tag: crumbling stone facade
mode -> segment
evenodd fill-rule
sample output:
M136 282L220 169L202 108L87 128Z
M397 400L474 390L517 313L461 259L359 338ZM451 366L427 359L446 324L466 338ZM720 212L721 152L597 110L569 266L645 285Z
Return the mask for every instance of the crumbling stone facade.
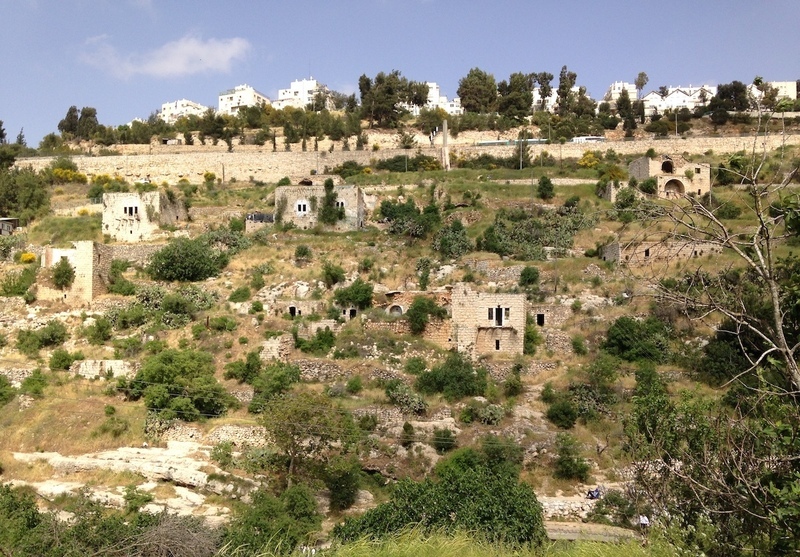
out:
M50 269L64 257L74 269L75 277L71 286L62 290L55 288L52 284L40 283L37 287L37 298L41 300L62 301L70 305L82 305L89 304L98 295L106 293L112 258L111 252L104 246L91 241L78 241L73 243L74 247L69 249L45 247L42 258L42 266L46 269Z
M453 287L451 300L452 322L452 339L458 351L474 355L503 353L515 355L523 353L527 308L525 294L475 292L466 284L460 283Z
M138 242L153 239L158 233L160 226L173 226L188 220L188 215L183 201L170 192L153 191L139 194L135 192L113 193L104 193L103 200L102 231L118 241L125 242Z
M662 155L654 158L642 157L630 163L628 169L630 176L641 182L653 177L657 183L657 197L665 199L680 198L686 195L694 195L701 196L709 192L711 188L711 180L710 165L706 163L697 163L689 161L681 155ZM606 188L613 192L615 188Z
M325 195L324 186L318 185L308 186L279 186L275 192L275 209L274 222L291 223L298 228L307 229L314 227L318 222L318 213ZM352 185L340 185L333 188L337 195L336 206L344 209L344 218L335 225L335 230L356 230L364 227L366 214L364 196L360 187Z
M600 254L603 260L631 267L650 265L657 263L667 263L672 260L693 258L722 253L722 249L719 245L709 242L664 240L662 241L647 241L623 243L615 242L603 247Z

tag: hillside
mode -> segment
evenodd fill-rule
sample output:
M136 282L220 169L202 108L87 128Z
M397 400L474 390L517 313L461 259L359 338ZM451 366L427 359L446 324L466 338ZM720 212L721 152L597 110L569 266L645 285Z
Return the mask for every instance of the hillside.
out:
M315 508L304 519L291 515L294 541L324 546L362 523L343 522L404 493L401 481L460 477L454 470L478 458L498 477L511 473L543 506L543 518L634 528L640 513L662 519L663 535L672 544L703 548L698 538L673 532L667 519L671 503L684 494L663 491L676 479L651 465L665 454L686 455L693 429L681 420L702 409L711 427L716 407L734 422L731 396L749 402L750 380L729 382L763 351L776 360L753 375L771 385L782 384L781 350L753 336L769 303L760 299L771 279L748 274L746 257L762 244L750 242L762 227L760 214L787 215L769 223L768 259L786 266L798 183L782 164L797 155L771 151L759 177L766 185L760 205L752 206L746 189L719 183L726 178L717 169L754 171L738 166L731 148L649 152L651 161L670 154L670 164L680 158L698 172L674 174L693 188L714 167L712 197L667 198L629 181L628 164L655 146L688 145L688 140L606 143L597 150L551 146L530 153L540 164L520 170L491 167L406 172L380 170L376 161L343 178L333 174L313 174L313 184L298 185L305 172L291 172L274 160L269 175L279 179L200 177L208 168L200 162L191 173L176 170L152 175L154 184L134 184L130 175L140 171L105 172L97 164L119 165L119 161L74 160L90 180L49 186L51 212L5 242L0 301L0 479L37 494L36 505L64 516L80 516L82 496L133 516L140 511L201 518L206 526L248 525L248 509L276 509L298 484L312 494ZM716 330L738 317L744 357L721 340ZM739 251L724 242L702 252L703 242L714 242L720 226L741 238ZM160 204L127 212L150 189ZM248 212L275 213L279 222L246 222ZM114 227L133 226L143 240L131 242ZM661 435L671 431L690 440L670 447ZM105 205L90 204L90 188L107 194ZM745 309L737 314L722 304L736 295ZM124 218L108 227L112 208L125 206ZM617 202L597 195L617 182ZM790 297L790 272L774 280ZM714 531L737 539L731 525L713 524ZM586 499L587 490L603 485L604 499ZM189 213L165 221L174 206L187 206ZM60 260L74 273L67 281L55 269ZM774 410L786 423L797 421L791 410ZM621 245L617 262L606 256L609 245ZM480 154L464 145L456 155L470 159ZM491 151L499 162L512 148Z

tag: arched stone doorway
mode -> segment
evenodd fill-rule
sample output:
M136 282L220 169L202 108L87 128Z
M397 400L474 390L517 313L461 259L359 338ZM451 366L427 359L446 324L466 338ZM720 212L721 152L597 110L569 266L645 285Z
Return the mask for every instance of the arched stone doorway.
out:
M674 168L673 161L668 159L662 162L661 168L662 172L671 174L674 172Z
M389 309L389 314L393 316L402 316L403 314L403 310L401 306L399 305L392 305Z
M665 197L670 198L679 198L683 196L685 192L685 188L682 182L676 179L672 179L667 182L664 187Z

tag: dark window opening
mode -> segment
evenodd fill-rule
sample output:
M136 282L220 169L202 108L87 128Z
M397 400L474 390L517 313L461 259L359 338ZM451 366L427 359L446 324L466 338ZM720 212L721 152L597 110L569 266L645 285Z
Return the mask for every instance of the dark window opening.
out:
M290 317L293 318L297 315L297 311L296 307L292 306L291 305L288 309Z
M498 339L496 340L495 341L495 350L500 350L500 340Z
M353 308L352 307L349 311L349 318L352 319L356 317L357 313L357 309Z
M545 322L545 314L537 314L536 318L536 322L538 326L544 326Z
M662 163L662 164L661 168L663 173L673 173L674 169L672 160L667 160Z
M494 312L493 308L488 308L488 319L490 320L494 320Z
M502 308L498 306L495 311L495 325L499 327L503 326L503 317Z
M648 247L646 250L645 248L644 254L645 258L649 258L650 256L650 250Z

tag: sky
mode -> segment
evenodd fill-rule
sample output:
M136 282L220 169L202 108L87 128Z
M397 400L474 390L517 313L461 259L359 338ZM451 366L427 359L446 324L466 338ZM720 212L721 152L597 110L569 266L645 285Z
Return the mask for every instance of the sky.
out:
M410 80L437 82L448 99L456 96L458 83L474 66L494 75L498 82L515 72L551 72L556 86L561 68L566 65L593 98L600 99L613 81L633 82L640 71L649 75L645 93L661 86L716 85L737 80L749 83L757 75L771 82L800 80L800 0L334 0L0 0L0 119L11 142L22 128L28 145L36 147L44 135L54 132L70 106L96 108L100 124L118 126L158 111L163 103L186 99L217 108L219 92L245 83L273 99L294 80L312 77L336 91L357 94L358 76L398 70Z

